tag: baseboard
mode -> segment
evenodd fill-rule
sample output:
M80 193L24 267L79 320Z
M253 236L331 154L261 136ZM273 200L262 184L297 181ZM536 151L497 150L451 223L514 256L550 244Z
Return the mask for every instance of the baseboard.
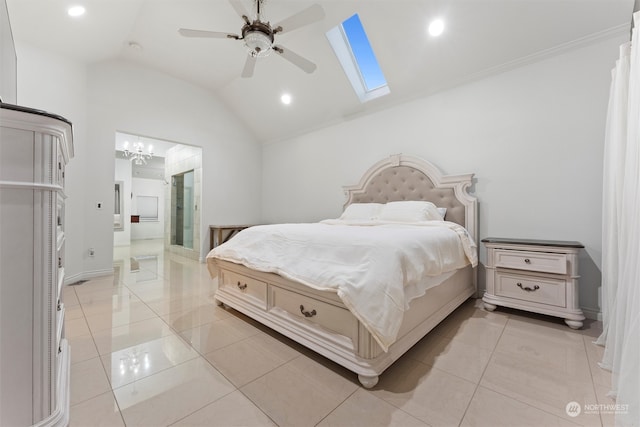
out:
M589 308L581 307L581 311L582 310L585 317L592 320L602 321L602 314L600 310L593 308Z
M113 268L109 269L98 270L83 272L68 276L65 277L64 284L66 286L73 283L84 280L89 280L93 278L101 277L105 276L112 275L114 272Z

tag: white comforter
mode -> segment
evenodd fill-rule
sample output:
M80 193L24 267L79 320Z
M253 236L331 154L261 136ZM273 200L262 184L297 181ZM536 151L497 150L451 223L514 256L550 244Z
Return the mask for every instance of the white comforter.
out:
M216 258L240 264L259 271L272 272L319 290L336 292L343 302L371 333L385 351L396 339L404 314L413 298L423 295L428 288L438 285L452 275L458 269L470 264L477 265L477 253L475 244L464 228L457 224L444 221L429 221L407 224L372 222L351 223L338 220L327 220L320 223L255 226L242 231L229 241L213 249L207 256L212 274L216 271L211 259Z

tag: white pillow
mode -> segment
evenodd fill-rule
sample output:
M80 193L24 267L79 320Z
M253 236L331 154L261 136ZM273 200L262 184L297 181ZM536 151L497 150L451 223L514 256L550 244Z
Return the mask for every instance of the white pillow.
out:
M443 218L433 203L425 201L399 201L395 202L390 202L384 205L378 219L383 221L406 222L414 222L430 220L442 220Z
M443 220L444 220L446 215L447 209L448 208L441 207L437 207L437 209Z
M339 219L342 220L370 220L377 219L379 213L382 209L383 205L379 203L354 203L346 207Z

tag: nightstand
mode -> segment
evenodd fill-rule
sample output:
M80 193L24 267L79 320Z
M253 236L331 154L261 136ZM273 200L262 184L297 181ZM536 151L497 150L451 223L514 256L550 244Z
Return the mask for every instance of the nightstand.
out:
M252 226L253 225L209 225L210 237L210 250L224 243L230 239L236 234L241 231Z
M581 328L585 317L579 307L578 277L578 253L583 246L580 242L495 238L481 239L487 249L486 280L486 291L483 297L484 307L491 312L499 305L564 318L566 324L573 329Z

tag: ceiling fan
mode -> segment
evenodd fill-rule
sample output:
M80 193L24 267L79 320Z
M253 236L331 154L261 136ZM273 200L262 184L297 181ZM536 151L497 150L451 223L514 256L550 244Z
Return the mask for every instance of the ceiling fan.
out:
M248 55L241 76L247 78L253 75L257 58L268 56L271 52L275 52L307 73L312 73L317 68L315 64L287 48L275 44L275 35L292 31L301 27L323 19L325 15L321 5L315 4L281 21L273 27L269 22L262 21L262 5L265 0L253 0L255 4L255 17L253 21L249 19L249 15L242 3L242 0L228 0L232 6L245 23L241 29L241 35L231 33L179 28L178 32L183 36L195 38L224 38L238 40L242 40L248 51Z

